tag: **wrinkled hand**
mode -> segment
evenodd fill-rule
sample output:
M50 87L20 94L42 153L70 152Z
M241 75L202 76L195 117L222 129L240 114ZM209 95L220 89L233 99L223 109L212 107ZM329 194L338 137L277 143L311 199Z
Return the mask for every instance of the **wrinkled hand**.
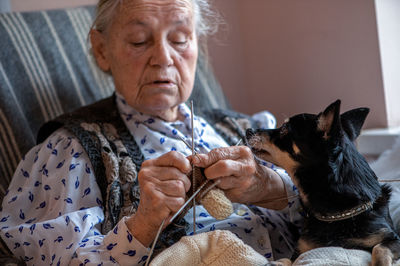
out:
M218 187L224 190L225 194L232 202L236 202L248 204L252 204L275 209L281 209L286 206L287 200L278 202L270 200L285 197L286 195L284 185L279 175L272 170L266 167L257 164L251 151L247 146L233 146L214 149L207 154L198 154L193 157L188 157L193 161L194 165L205 168L205 176L209 179L220 180Z
M192 169L190 162L183 154L175 151L171 151L157 158L148 160L143 163L138 174L138 178L141 192L140 201L137 212L127 221L127 225L131 232L144 246L148 246L154 239L158 229L164 219L167 218L164 228L168 225L169 220L176 211L184 204L187 191L190 189L191 183L187 175Z

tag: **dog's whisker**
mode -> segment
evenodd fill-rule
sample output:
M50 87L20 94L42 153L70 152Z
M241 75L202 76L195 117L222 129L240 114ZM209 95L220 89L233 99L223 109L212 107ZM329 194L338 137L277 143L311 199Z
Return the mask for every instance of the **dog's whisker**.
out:
M249 140L248 138L247 145L247 146L251 147L255 147L262 143L262 141L261 137L257 135L253 135Z
M288 200L292 199L297 198L300 196L298 195L294 195L287 197L288 196L272 199L270 199L269 202L275 202L284 200Z
M379 182L389 183L392 182L400 182L400 179L394 179L390 180L382 179L378 179Z

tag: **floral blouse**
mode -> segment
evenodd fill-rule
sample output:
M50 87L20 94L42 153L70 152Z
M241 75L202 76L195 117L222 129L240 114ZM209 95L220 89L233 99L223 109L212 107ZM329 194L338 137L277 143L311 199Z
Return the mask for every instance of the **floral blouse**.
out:
M18 166L3 202L0 217L0 235L11 251L29 265L143 265L146 261L149 250L133 237L125 224L126 216L107 234L103 235L100 230L104 218L102 198L89 158L77 139L64 129L58 129L44 142L32 148L23 158ZM221 221L216 220L201 206L196 206L196 233L211 231L217 229L225 229L231 231L261 254L271 260L291 256L294 249L294 237L291 232L289 224L300 226L301 220L299 200L293 196L297 194L296 188L283 170L277 169L272 165L265 163L280 175L285 184L289 200L288 206L283 211L274 211L263 208L234 203L234 213L228 218ZM191 150L178 138L184 138L191 144L191 128L190 109L184 104L179 105L179 112L186 118L182 121L168 122L137 112L127 105L121 95L117 95L117 106L126 126L134 137L146 159L155 158L171 150L175 150L187 156L191 154ZM215 148L228 145L203 118L194 116L194 140L197 151L203 153ZM253 116L267 128L275 127L275 118L266 111ZM190 223L187 234L193 234L193 213L191 209L184 218Z

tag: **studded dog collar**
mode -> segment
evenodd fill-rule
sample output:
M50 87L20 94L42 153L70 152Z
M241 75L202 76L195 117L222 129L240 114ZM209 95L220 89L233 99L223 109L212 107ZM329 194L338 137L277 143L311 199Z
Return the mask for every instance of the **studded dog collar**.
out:
M362 204L350 209L346 210L342 212L330 214L323 215L319 213L313 213L313 216L317 219L321 221L330 222L338 221L347 219L358 215L373 208L373 203L374 202L370 201L369 202Z

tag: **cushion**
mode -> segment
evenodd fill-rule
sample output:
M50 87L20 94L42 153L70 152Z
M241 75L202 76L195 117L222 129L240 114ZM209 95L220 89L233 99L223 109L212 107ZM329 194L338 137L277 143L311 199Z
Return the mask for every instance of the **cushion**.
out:
M91 25L95 7L91 6L77 8L19 13L19 12L0 14L0 167L0 203L3 198L11 178L19 162L24 154L36 144L36 135L39 128L42 124L62 114L106 97L113 93L114 89L111 77L103 72L96 66L95 61L90 54L87 34ZM203 55L199 57L194 88L191 99L194 99L195 113L197 107L208 108L225 108L229 107L221 89Z
M400 152L400 137L398 137L395 142L392 148L387 150L381 154L377 160L370 163L371 167L375 172L381 182L385 183L391 187L392 191L391 198L389 204L389 209L394 225L399 233L400 231L400 172L399 156Z
M292 265L295 266L318 266L322 265L341 266L361 266L370 265L371 261L371 253L363 250L350 249L346 249L339 247L324 247L310 250L300 255Z

